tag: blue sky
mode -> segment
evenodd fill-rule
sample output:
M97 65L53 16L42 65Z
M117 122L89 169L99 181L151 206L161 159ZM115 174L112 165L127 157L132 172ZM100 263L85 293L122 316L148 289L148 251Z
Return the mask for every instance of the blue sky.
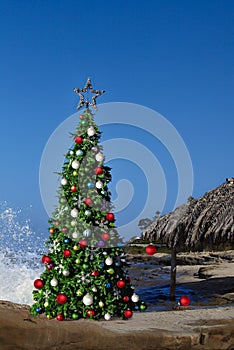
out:
M85 1L2 0L0 7L0 45L1 49L0 64L1 125L0 132L1 171L0 200L7 200L10 204L21 207L32 205L32 224L36 227L47 227L47 216L41 201L40 192L38 183L40 159L47 140L58 125L76 111L77 97L72 91L72 87L82 87L88 75L92 77L94 87L107 90L97 102L101 103L116 102L128 102L143 105L157 111L170 121L182 137L190 153L194 171L194 187L193 196L197 197L225 181L225 178L234 176L233 155L234 144L233 131L233 13L234 5L233 1L215 1L151 0ZM129 168L136 191L135 206L144 201L144 193L137 193L137 187L142 188L134 176L137 170L133 164ZM170 202L175 190L174 181L168 181L168 196L165 211L171 210ZM126 130L106 128L102 129L108 137L118 134L126 136ZM169 161L165 165L165 171L168 179L176 178L176 173ZM123 177L126 164L120 164L116 161L111 165L119 168ZM159 159L165 151L162 146L157 149ZM119 171L113 169L115 181ZM144 136L137 136L144 144ZM125 212L131 216L135 212ZM149 147L154 147L153 142Z

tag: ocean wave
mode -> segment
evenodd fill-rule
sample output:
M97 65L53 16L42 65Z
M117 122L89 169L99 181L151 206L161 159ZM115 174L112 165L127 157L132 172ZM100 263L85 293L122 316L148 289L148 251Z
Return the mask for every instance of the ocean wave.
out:
M41 257L45 249L42 235L34 231L31 227L30 218L26 217L22 209L16 209L11 207L5 202L0 202L0 269L1 273L0 275L2 283L0 283L0 299L7 300L17 303L22 303L31 305L33 301L32 299L33 281L39 276L43 269L41 262Z

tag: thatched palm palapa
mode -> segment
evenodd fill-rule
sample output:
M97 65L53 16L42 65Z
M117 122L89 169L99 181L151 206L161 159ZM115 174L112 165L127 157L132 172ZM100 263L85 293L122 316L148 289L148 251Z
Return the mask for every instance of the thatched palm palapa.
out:
M195 199L191 197L187 203L177 208L172 212L165 215L159 218L148 227L143 234L143 239L147 239L153 242L160 241L168 246L171 250L171 283L170 296L171 300L175 300L176 270L176 254L179 252L195 250L199 251L208 248L212 250L217 247L228 248L234 248L234 178L228 178L222 185L208 192L202 197Z

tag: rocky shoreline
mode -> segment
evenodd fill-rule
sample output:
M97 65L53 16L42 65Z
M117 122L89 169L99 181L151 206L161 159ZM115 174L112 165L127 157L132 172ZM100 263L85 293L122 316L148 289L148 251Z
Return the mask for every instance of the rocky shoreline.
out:
M124 321L116 319L109 322L103 321L96 321L84 319L76 321L69 321L59 322L56 320L48 320L42 317L36 318L29 315L29 306L16 304L5 301L0 301L0 338L1 350L71 350L75 349L84 350L110 350L114 349L119 350L157 350L174 349L187 350L191 349L198 350L233 350L234 346L234 318L233 307L223 307L195 310L186 309L174 311L135 313L133 318L128 321Z
M181 254L180 258L182 263L178 267L177 288L187 288L194 300L189 307L181 307L176 304L169 304L165 299L161 302L168 305L168 311L150 311L155 301L153 300L147 312L139 313L135 312L132 319L125 321L118 319L107 321L82 320L58 322L57 320L48 320L42 315L38 318L32 317L29 313L29 306L12 303L8 301L0 301L0 350L71 350L75 349L88 350L153 350L174 349L187 350L191 349L198 350L234 350L234 251L222 253L197 253ZM153 257L141 256L127 257L130 262L129 272L132 277L132 283L140 292L144 293L144 289L153 292L163 287L169 274L170 267L164 262L171 257L164 255L157 254ZM199 260L199 265L188 264L193 259ZM158 273L159 265L166 278L162 278ZM196 301L195 296L202 296L209 298ZM165 261L160 264L160 259Z
M188 290L194 298L193 306L205 306L229 304L234 304L234 250L223 252L179 253L177 263L177 282L176 286L177 290ZM128 260L131 262L129 270L134 286L140 290L143 288L151 288L155 292L166 284L169 286L170 276L170 254L163 253L157 254L151 257L143 255L128 256ZM170 304L169 309L173 309L173 304ZM166 298L163 301L165 305Z

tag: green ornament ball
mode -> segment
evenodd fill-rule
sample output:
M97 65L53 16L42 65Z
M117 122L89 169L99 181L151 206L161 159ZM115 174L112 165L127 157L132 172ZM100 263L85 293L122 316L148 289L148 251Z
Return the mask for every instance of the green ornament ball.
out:
M73 313L72 315L72 319L75 320L76 320L80 317L79 316L77 313Z
M114 274L115 272L113 268L111 268L106 271L110 274Z
M87 264L83 264L82 266L83 270L84 268L85 270L89 268L89 265Z
M144 303L140 305L140 309L143 311L147 308L145 304Z
M83 126L87 126L88 125L88 121L86 120L82 120L81 123Z
M84 293L80 290L77 290L76 295L78 296L82 296L83 294Z

